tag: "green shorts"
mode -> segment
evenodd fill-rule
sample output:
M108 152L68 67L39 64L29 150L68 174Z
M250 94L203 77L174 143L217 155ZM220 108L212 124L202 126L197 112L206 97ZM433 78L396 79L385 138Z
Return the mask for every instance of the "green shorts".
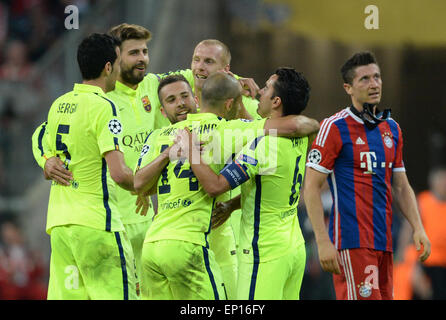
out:
M150 283L150 285L142 287L142 298L152 300L213 300L226 299L221 274L219 267L215 261L213 252L202 246L189 242L174 240L161 240L153 242L144 242L142 260L144 283Z
M234 234L230 221L227 221L216 229L212 229L208 237L210 250L214 252L215 259L220 268L222 275L227 298L230 300L236 299L237 270L238 264Z
M287 254L276 259L258 263L248 263L239 261L239 268L237 292L237 299L242 300L298 300L305 268L306 256L305 244L301 244L298 248Z
M48 292L48 299L75 300L82 299L105 300L132 300L139 299L136 289L136 278L133 254L130 243L125 232L109 232L79 225L66 225L53 228L51 234L51 249L50 274Z
M239 241L240 227L242 210L240 209L239 209L232 212L230 217L229 220L233 230L235 239L236 246L237 250L239 246Z
M138 282L140 287L143 287L142 280L142 270L141 263L142 249L146 233L148 229L151 224L151 220L147 220L149 221L137 222L139 223L123 224L131 244L133 252L135 259L135 265Z

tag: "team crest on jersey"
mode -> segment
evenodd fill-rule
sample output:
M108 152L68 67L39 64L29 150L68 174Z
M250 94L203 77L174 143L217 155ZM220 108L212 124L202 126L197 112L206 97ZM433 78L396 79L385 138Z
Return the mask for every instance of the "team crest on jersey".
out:
M151 110L151 104L149 99L147 95L145 96L141 99L141 100L143 104L143 106L146 112L150 112Z
M393 143L392 134L389 132L385 132L383 135L383 139L384 143L389 149L393 147Z
M115 135L120 134L122 130L122 126L118 119L113 119L109 121L108 126L111 133Z
M315 164L319 164L321 162L322 158L321 152L317 149L312 149L309 153L308 157L308 161L311 163Z
M360 283L362 284L358 285L359 289L359 293L361 297L367 298L371 296L372 292L372 287L369 283L365 282L367 283Z

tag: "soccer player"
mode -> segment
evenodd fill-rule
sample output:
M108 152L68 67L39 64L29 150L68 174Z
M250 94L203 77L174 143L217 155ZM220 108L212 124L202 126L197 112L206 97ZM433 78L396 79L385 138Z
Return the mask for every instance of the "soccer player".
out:
M114 90L107 92L107 97L115 103L120 112L122 125L123 125L120 145L123 152L126 165L133 169L139 157L142 146L147 136L155 129L169 124L168 120L161 114L157 91L159 79L157 75L150 73L146 75L149 59L147 44L151 38L150 30L138 25L124 23L110 28L109 34L116 38L120 43L120 51L121 55L120 72ZM118 210L121 214L121 218L133 248L138 279L141 280L141 271L140 264L143 240L146 232L150 225L154 210L149 204L149 200L143 195L137 198L125 189L117 188L116 193ZM42 124L35 132L33 136L33 151L36 161L44 170L45 177L69 186L72 177L71 172L60 166L60 159L51 156L51 152L43 139L46 125Z
M169 121L161 115L157 91L159 79L164 76L151 73L145 74L147 70L149 59L147 44L151 37L151 33L146 28L136 25L123 23L112 28L109 33L121 41L121 69L115 89L106 95L120 108L122 118L123 130L121 145L127 165L133 169L136 163L144 141L153 130L168 125ZM140 202L135 203L135 197L128 192L121 189L117 191L118 207L121 213L123 223L133 247L138 278L141 280L140 258L144 236L150 224L154 211L152 207L148 207L147 199L142 195L136 199ZM235 292L235 276L237 272L236 247L236 240L230 224L225 224L210 235L211 248L216 252L216 257L223 270L228 295L232 297ZM37 128L33 136L33 151L36 161L44 170L45 177L69 186L72 177L71 172L62 167L59 158L51 156L51 152L45 144L43 137L46 127L45 123ZM194 55L193 61L200 60L199 64L192 62L192 67L200 73L208 75L219 70L229 71L230 53L227 47L218 40L204 40L197 45L197 49L202 48L205 54ZM185 75L192 87L201 88L200 84L195 84L198 78L192 77L194 70L188 69L175 72ZM254 99L243 96L243 102L250 111L250 117L255 117L257 105ZM248 78L239 78L240 83L249 86L251 91L255 91L255 84ZM201 89L197 89L197 96L201 98ZM141 216L134 213L141 209Z
M308 157L307 172L304 189L304 199L317 242L320 262L323 269L332 273L337 299L393 299L393 281L392 273L393 263L391 226L392 222L392 193L394 193L402 212L413 228L413 239L418 250L424 246L419 260L424 261L430 255L430 242L424 230L417 207L416 199L405 172L402 153L403 145L403 135L397 122L390 117L390 110L380 111L377 106L381 101L382 87L381 72L375 57L371 52L358 52L347 60L341 69L345 91L350 96L352 105L322 121L320 131L313 143ZM329 233L325 228L324 217L320 195L325 180L327 180L334 200L329 223Z
M178 130L188 126L197 132L203 141L211 140L213 148L208 148L206 154L210 157L216 157L211 165L217 172L222 168L227 160L231 158L233 150L241 149L243 136L235 137L233 130L237 129L240 134L250 131L255 134L257 130L268 132L272 129L279 129L277 133L294 135L317 131L318 125L317 121L301 116L291 116L281 119L266 119L248 122L244 120L226 121L222 118L232 119L236 116L241 98L241 86L235 79L225 73L215 73L209 76L203 89L202 104L199 114L188 112L186 120L156 131L149 136L142 151L135 176L135 189L141 193L156 187L159 205L158 211L147 234L143 249L143 273L151 284L147 292L143 292L143 298L154 299L225 299L219 268L215 261L213 252L209 250L208 236L211 228L210 219L215 200L207 196L190 169L190 164L182 160L169 160L170 147ZM197 107L190 91L188 95L186 82L171 82L169 77L161 81L159 88L159 96L164 108L169 110L169 103L178 115L184 114ZM230 143L229 148L225 148L225 143L220 144L225 133L229 135ZM239 145L232 149L234 144Z
M209 237L210 248L214 251L216 259L221 269L225 285L227 295L229 300L236 299L238 264L237 259L237 250L239 242L239 230L241 210L236 210L229 221L212 230ZM193 76L193 85L194 93L198 100L198 105L201 105L202 87L207 78L215 72L222 71L232 74L230 70L231 54L229 48L221 41L214 39L207 39L198 43L194 50L191 63L191 72ZM258 105L258 101L247 95L242 95L242 102L245 109L249 115L238 115L239 118L258 119L262 119L257 112ZM240 193L240 188L236 188L220 196L216 201L218 206L223 202L232 198L237 197ZM255 95L258 89L252 89L252 85L250 91Z
M200 154L200 149L194 148L191 142L193 138L189 132L188 139L190 144L184 152L189 155L192 171L208 194L213 197L241 185L241 196L229 201L229 208L242 208L241 237L241 248L238 278L237 299L268 299L298 299L304 271L306 258L304 241L297 216L297 208L305 170L306 155L308 147L308 137L292 138L269 136L259 136L245 146L230 164L225 167L218 176L204 161L193 161L193 153ZM279 68L268 80L260 92L259 113L274 120L287 115L298 115L304 110L309 99L310 86L303 75L290 68Z
M109 34L121 41L121 70L114 90L106 95L119 106L123 127L122 141L121 145L124 153L125 162L133 171L138 159L145 140L153 130L169 125L169 121L161 114L157 91L159 81L157 76L151 72L146 74L149 61L149 57L147 45L151 38L151 32L142 26L124 23L111 28ZM121 213L123 223L133 248L138 278L142 287L141 263L142 247L145 235L151 223L154 212L153 205L146 208L140 214L136 214L144 203L135 203L136 197L127 191L120 188L117 193L118 203L118 208ZM148 202L142 194L140 198Z
M53 182L50 193L46 230L51 239L51 254L48 299L137 299L135 270L133 253L122 224L116 202L116 186L113 181L126 190L133 191L133 174L130 168L125 165L123 154L120 149L119 141L122 128L119 115L119 108L105 96L105 92L113 90L120 71L120 57L119 44L110 35L100 34L92 34L81 42L78 48L77 57L83 80L82 84L75 84L73 90L56 99L49 110L45 133L46 143L72 174L71 185L67 186Z
M201 105L202 87L207 78L218 71L222 71L231 74L230 70L231 54L229 48L221 41L214 39L207 39L198 43L194 49L192 57L190 69L167 73L168 74L178 73L183 75L189 82L196 97L197 97L199 106ZM238 238L241 210L237 210L231 215L231 219L217 228L213 228L209 236L209 244L221 269L225 285L226 292L229 299L235 299L236 295L237 257ZM244 106L242 114L237 115L237 118L256 119L261 119L260 115L257 113L258 101L245 93L242 95L242 102ZM245 87L249 87L249 93L255 97L258 87L252 79L246 78L239 78L240 83ZM216 204L218 207L223 202L240 194L240 188L236 188L221 196L217 199Z
M231 54L229 48L221 41L214 39L206 39L197 44L194 50L191 63L191 71L193 78L193 90L198 99L198 104L201 105L201 96L203 84L210 75L218 71L223 71L232 74L230 70ZM241 83L244 87L249 86L248 92L252 95L244 94L242 96L242 101L247 111L253 119L262 119L257 112L258 101L252 97L256 95L259 87L248 78L243 78Z

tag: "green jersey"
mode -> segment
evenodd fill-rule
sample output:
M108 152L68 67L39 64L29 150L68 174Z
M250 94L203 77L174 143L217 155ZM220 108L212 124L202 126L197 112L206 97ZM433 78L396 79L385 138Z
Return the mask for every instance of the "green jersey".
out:
M209 247L207 239L211 226L210 221L215 199L210 198L199 183L190 167L189 161L170 161L162 172L157 184L158 204L158 213L154 217L152 224L146 235L145 243L165 239L172 239L186 241ZM172 144L178 129L188 127L197 134L200 140L207 142L203 157L210 166L214 172L218 173L233 156L249 141L249 137L262 135L265 120L250 121L240 120L227 121L211 113L188 114L186 120L155 131L149 136L143 148L137 167L142 167L154 160L163 150Z
M124 153L125 162L128 167L134 170L145 140L150 133L155 129L169 125L171 123L161 114L157 90L159 81L157 75L149 73L145 77L138 85L135 90L117 81L114 90L107 93L107 97L114 101L119 110L123 127L120 143L120 147ZM118 208L121 214L122 222L126 224L136 223L152 219L154 213L152 206L145 217L135 213L136 205L135 206L136 197L126 190L121 188L117 188Z
M46 160L54 155L48 147L46 143L47 141L47 136L48 132L46 131L47 121L43 123L38 127L37 127L32 136L32 147L33 155L35 159L39 166L43 169L45 164Z
M117 186L110 177L104 154L112 150L119 150L119 143L122 128L119 117L119 111L113 102L106 97L100 87L83 84L75 84L74 90L63 95L54 101L49 111L45 137L50 150L54 150L55 155L59 156L66 166L73 174L73 180L71 186L63 186L53 182L51 187L48 210L46 231L50 234L52 227L71 224L82 225L106 231L122 231L123 227L116 205L115 190Z
M240 228L240 244L242 261L250 263L255 262L262 262L277 258L290 252L304 242L297 215L297 210L305 169L305 164L308 141L308 137L298 138L289 138L270 136L261 136L246 145L231 164L227 165L221 172L233 188L241 185L241 196L242 218Z

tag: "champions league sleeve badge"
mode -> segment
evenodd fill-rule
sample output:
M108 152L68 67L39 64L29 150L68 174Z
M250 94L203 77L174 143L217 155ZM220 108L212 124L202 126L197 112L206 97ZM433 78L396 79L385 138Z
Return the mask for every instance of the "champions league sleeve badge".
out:
M320 151L317 149L312 149L309 153L308 157L308 161L311 163L315 164L319 164L320 163L322 159L322 155Z
M113 119L109 121L108 126L111 133L115 135L120 134L122 130L122 126L119 120L115 119Z

